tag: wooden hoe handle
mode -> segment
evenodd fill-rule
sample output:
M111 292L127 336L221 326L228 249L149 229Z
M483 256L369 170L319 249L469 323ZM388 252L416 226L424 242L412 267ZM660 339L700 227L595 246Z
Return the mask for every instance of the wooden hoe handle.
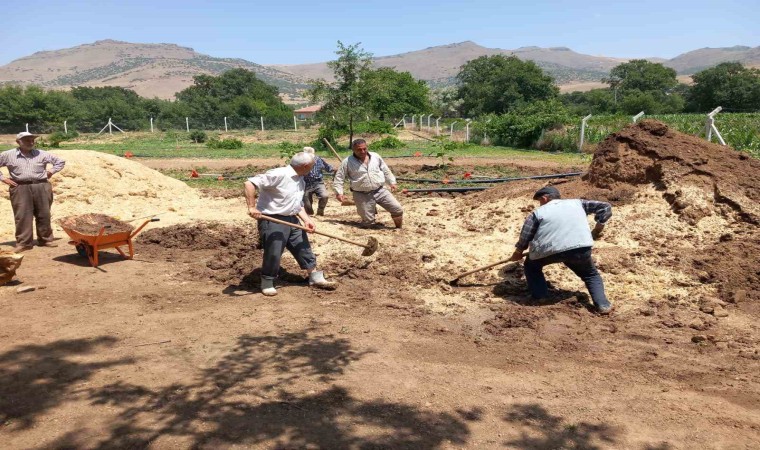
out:
M280 224L286 225L295 228L332 238L348 243L365 248L370 248L368 245L349 240L338 236L333 235L323 232L309 229L309 228L301 225L288 222L268 216L262 214L261 219Z

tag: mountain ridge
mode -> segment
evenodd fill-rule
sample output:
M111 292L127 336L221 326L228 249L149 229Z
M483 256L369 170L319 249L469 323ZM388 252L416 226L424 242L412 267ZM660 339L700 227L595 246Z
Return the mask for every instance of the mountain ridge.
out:
M199 74L217 75L232 68L242 67L254 71L263 81L278 87L286 101L298 102L310 79L320 78L331 79L332 74L325 62L290 65L262 65L240 58L219 58L197 52L191 48L172 43L133 43L110 39L106 39L64 49L39 51L0 66L0 83L35 84L48 88L64 89L76 86L120 86L131 89L145 97L173 98L174 94L192 84L192 77ZM469 40L391 55L375 57L372 64L376 67L392 67L398 70L410 72L415 78L427 81L433 87L452 85L461 66L471 60L481 56L498 54L533 61L553 77L559 86L577 90L598 87L611 68L630 59L582 54L564 46L550 47L525 46L514 49L487 48ZM681 75L689 75L699 70L727 61L738 61L750 66L760 66L760 47L738 45L724 48L703 48L690 51L667 60L655 57L646 59L674 68Z

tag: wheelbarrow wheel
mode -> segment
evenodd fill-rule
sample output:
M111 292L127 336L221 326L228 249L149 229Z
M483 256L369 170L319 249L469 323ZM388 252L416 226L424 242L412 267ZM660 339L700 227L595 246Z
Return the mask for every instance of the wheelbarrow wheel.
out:
M88 258L90 252L89 252L86 244L80 243L75 245L75 249L76 248L78 254L83 257Z

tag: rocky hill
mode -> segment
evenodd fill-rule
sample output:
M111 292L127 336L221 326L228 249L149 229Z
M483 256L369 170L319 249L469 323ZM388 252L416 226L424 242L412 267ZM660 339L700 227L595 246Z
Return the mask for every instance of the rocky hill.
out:
M34 84L52 88L64 88L74 86L119 86L132 89L142 96L169 99L177 92L191 85L193 76L200 74L218 75L231 68L244 68L254 71L262 80L278 87L282 93L295 93L307 86L298 76L241 59L216 58L196 52L192 49L171 44L139 44L110 40L102 40L94 43L61 50L38 52L0 67L0 83L11 82L25 84Z
M0 67L0 83L35 84L51 88L65 88L73 86L100 86L113 85L129 88L146 97L172 98L175 93L190 85L195 74L219 74L229 69L241 67L254 71L262 80L279 88L286 100L303 101L299 96L307 86L308 80L318 78L330 79L332 75L326 63L264 66L242 59L218 58L198 53L192 49L172 44L139 44L110 40L105 40L66 49L38 52ZM396 55L376 57L373 64L377 67L393 67L400 71L409 71L416 78L427 81L433 86L451 85L461 66L472 59L485 55L514 55L524 60L532 60L554 78L563 91L582 90L602 86L599 82L612 68L627 59L582 54L565 47L542 48L538 47L523 47L513 50L483 47L470 40ZM760 47L747 47L738 46L727 48L706 48L685 53L669 60L658 58L648 58L672 67L684 76L726 61L738 61L751 66L760 66Z

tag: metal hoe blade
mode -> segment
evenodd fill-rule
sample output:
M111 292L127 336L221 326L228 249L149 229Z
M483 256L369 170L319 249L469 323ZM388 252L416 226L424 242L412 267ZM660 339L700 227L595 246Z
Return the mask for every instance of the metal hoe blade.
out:
M367 244L364 249L362 253L362 256L370 256L374 254L377 250L378 248L378 243L377 239L373 237L369 237L368 240Z

